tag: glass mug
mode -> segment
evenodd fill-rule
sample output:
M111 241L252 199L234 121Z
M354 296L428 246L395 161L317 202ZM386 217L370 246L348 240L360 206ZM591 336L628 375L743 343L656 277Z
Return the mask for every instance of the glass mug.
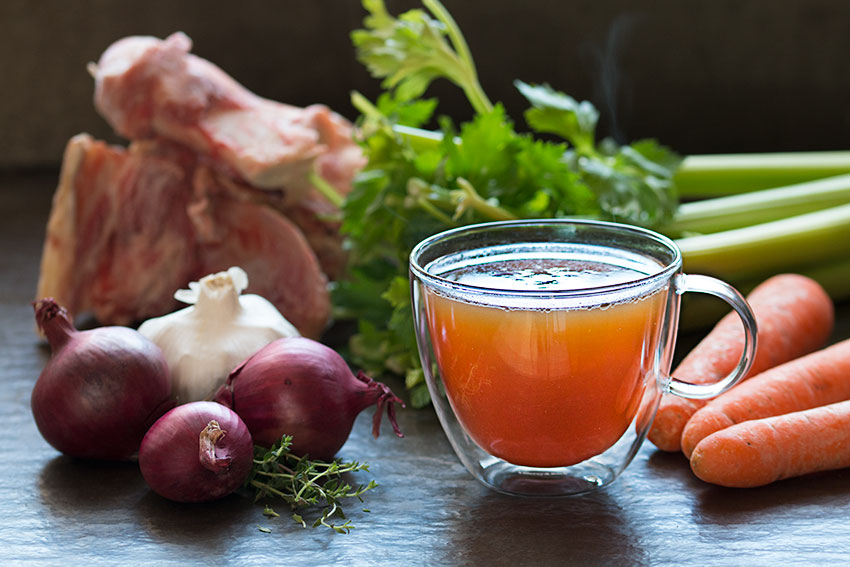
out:
M647 434L664 391L688 398L711 398L730 388L750 369L756 346L756 321L744 298L731 285L707 276L682 274L682 255L672 240L646 229L615 223L564 219L509 221L466 226L434 235L415 246L410 257L411 290L419 354L434 407L456 455L475 478L501 493L525 495L566 495L587 492L611 483L631 462ZM712 384L689 384L669 375L678 326L680 294L689 291L711 294L728 302L744 323L745 344L739 363L729 375Z

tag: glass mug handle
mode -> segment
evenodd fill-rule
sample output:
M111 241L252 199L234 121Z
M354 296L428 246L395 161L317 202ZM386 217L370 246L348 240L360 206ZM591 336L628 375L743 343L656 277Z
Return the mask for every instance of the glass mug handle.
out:
M727 302L735 311L741 319L744 326L744 347L738 364L728 375L718 381L707 384L694 384L683 381L671 376L667 390L671 393L682 397L696 399L705 399L714 397L724 392L741 380L751 368L755 355L757 343L757 326L754 315L744 297L734 288L725 282L709 276L681 274L677 278L675 284L677 294L688 292L704 293L715 296Z

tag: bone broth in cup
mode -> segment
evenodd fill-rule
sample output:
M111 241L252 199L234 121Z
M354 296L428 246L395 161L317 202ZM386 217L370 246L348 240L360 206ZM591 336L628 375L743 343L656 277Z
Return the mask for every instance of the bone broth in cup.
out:
M458 457L475 478L499 492L526 495L562 495L583 493L610 483L627 467L645 438L664 392L692 398L714 397L732 386L749 370L755 350L756 323L744 298L729 285L711 277L682 274L681 253L672 241L647 229L607 222L568 220L527 220L472 225L437 234L416 245L410 256L411 286L416 332L422 365L435 410ZM687 291L707 293L725 299L744 321L745 344L738 366L716 384L691 385L669 376L678 322L680 295Z

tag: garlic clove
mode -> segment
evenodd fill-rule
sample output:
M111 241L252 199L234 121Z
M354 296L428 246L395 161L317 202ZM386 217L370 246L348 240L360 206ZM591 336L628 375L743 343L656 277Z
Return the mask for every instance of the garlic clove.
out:
M267 327L272 329L283 337L292 337L301 336L296 327L283 317L274 305L269 301L261 296L254 294L247 294L240 296L239 301L242 308L241 318L249 320L252 325L259 327Z

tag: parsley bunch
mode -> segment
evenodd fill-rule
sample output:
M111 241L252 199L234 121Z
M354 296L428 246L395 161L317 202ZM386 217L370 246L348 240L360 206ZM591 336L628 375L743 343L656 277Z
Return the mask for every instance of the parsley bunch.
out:
M422 0L429 13L417 8L395 17L387 12L382 0L365 0L364 28L351 33L359 58L386 89L374 103L355 92L351 100L360 113L359 140L369 161L343 206L343 229L351 250L350 276L336 285L333 298L337 317L358 319L358 331L349 344L352 362L377 376L389 372L405 376L413 406L421 407L430 401L417 355L407 275L408 256L415 243L437 232L464 224L519 218L579 217L605 219L653 227L670 221L678 203L672 179L680 158L649 139L623 146L610 140L596 141L597 111L590 102L580 102L546 85L514 83L530 104L524 115L530 132L519 132L501 104L493 104L482 90L467 44L452 17L437 0ZM432 80L448 79L464 91L476 115L460 126L444 115L436 117L440 132L420 129L437 115L437 100L423 97Z

